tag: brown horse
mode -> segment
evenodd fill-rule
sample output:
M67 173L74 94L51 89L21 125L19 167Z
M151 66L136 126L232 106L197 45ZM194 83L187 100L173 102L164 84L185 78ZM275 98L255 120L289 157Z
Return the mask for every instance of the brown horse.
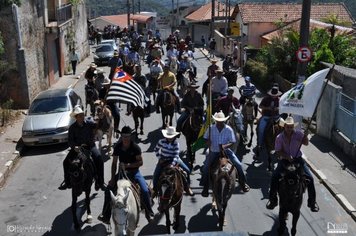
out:
M190 112L189 117L183 122L182 127L182 132L186 139L187 153L187 157L189 158L191 167L192 167L195 162L195 152L193 152L191 146L197 139L201 128L203 123L203 110L201 109L192 109Z
M247 145L249 147L251 147L254 134L254 130L253 129L255 117L254 114L254 106L255 104L253 100L254 99L246 98L246 101L242 108L243 119L244 129L244 139L247 140L247 135L248 125L250 128L250 137L249 141Z
M138 132L137 131L140 125L140 134L141 135L145 134L144 133L143 130L143 126L145 115L144 108L140 107L141 106L137 106L132 109L132 115L134 120L135 126L135 131L137 136L138 134ZM140 124L139 123L139 118L140 120Z
M264 141L264 145L266 149L268 161L268 171L272 171L272 156L274 153L275 140L278 134L282 132L282 128L279 124L279 119L275 121L272 117L268 122L268 123L265 130ZM256 147L255 154L253 157L254 161L259 159L260 151L260 147ZM258 134L259 121L257 123L256 130L257 136Z
M174 208L174 216L173 229L176 230L178 229L180 223L179 218L180 213L184 187L183 186L183 179L182 175L180 171L177 167L173 167L167 166L163 170L160 176L157 186L158 189L159 205L158 209L160 213L165 213L166 219L166 225L167 233L170 234L171 232L170 228L171 224L170 218L170 214L169 212L170 208Z
M147 76L145 77L149 78L149 83L148 88L149 86L150 95L151 93L153 97L153 101L157 100L156 99L156 96L158 88L158 76L159 75L150 73L145 75Z
M219 223L219 230L223 230L225 219L225 212L227 207L228 201L231 197L232 193L235 189L235 185L237 170L229 160L223 152L220 158L212 166L210 172L210 177L212 185L213 193L213 200L212 207L218 211Z
M163 129L167 127L167 125L172 126L172 124L174 112L176 100L175 96L172 93L172 92L165 89L162 92L162 97L161 95L162 100L159 103L160 109L161 107L162 121L162 127Z

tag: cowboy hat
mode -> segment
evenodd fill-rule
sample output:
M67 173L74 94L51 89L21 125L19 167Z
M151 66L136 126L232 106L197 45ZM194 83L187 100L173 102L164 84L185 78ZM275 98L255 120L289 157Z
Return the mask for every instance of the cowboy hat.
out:
M282 128L283 127L286 125L293 125L294 127L298 126L299 123L298 122L294 122L294 121L293 117L289 116L284 120L283 118L280 118L279 124Z
M74 118L79 114L84 114L84 112L81 107L80 105L76 105L73 109L73 110L70 114L71 117Z
M225 117L224 113L221 111L220 112L216 112L212 117L215 121L220 122L225 122L228 118L229 120L229 116Z
M92 68L97 68L97 65L95 63L91 63L90 66Z
M106 72L99 68L96 70L97 74L102 74L106 73ZM94 73L95 73L95 72L94 71Z
M216 73L223 73L223 71L220 67L219 69L215 70Z
M190 88L194 88L195 89L201 87L195 83L191 83L186 87Z
M122 135L120 136L131 136L133 132L133 131L129 126L125 126L118 132Z
M119 56L119 53L116 51L115 50L113 56Z
M211 61L210 59L211 63L215 63L219 60L215 59L211 59Z
M176 131L175 127L171 126L167 127L166 129L162 130L162 133L165 138L173 138L178 135L180 134L180 132L176 132Z
M268 92L267 94L271 96L277 97L283 94L281 93L283 92L280 92L278 87L274 86L276 87L271 87L273 88L269 91Z

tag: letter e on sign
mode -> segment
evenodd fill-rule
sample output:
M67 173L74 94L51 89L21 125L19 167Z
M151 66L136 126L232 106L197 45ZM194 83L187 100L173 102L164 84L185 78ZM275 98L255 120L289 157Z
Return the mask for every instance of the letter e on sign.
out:
M307 62L311 60L312 53L310 48L305 46L301 47L300 47L296 53L297 54L297 58L299 62Z

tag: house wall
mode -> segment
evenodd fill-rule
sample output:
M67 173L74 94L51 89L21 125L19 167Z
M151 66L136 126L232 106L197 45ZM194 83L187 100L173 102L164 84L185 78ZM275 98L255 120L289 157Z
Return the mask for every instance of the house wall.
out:
M192 40L195 45L201 45L201 36L204 35L206 42L207 46L208 44L208 40L210 32L210 27L209 25L205 25L196 23L193 23L190 25L191 29Z
M355 99L356 97L356 74L352 75L346 75L343 73L337 70L334 70L333 75L333 82L341 86L342 86L342 92L348 96Z
M256 48L260 48L261 46L261 40L260 36L265 33L276 29L277 27L272 23L250 23L248 24L247 41L247 45L250 45Z

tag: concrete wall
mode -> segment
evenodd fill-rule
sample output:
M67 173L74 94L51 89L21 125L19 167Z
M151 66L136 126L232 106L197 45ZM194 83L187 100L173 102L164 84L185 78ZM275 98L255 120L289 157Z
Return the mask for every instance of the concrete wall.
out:
M340 147L345 154L351 157L354 162L356 162L356 144L352 143L351 142L347 137L340 132L336 130L333 130L332 135L332 141L339 147Z
M341 87L329 81L329 82L326 88L322 97L319 105L317 111L316 119L317 123L317 134L331 140L333 132L335 122L337 103L338 105L338 94L342 91Z

